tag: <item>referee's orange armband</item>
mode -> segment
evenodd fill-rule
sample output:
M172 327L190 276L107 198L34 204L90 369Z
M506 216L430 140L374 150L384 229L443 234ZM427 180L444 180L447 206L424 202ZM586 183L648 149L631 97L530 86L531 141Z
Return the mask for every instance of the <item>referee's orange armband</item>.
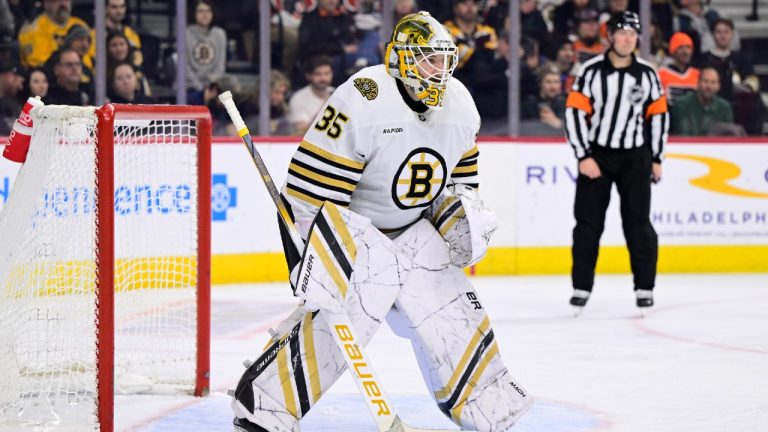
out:
M593 109L591 104L589 98L582 93L577 91L571 91L568 96L566 102L566 108L572 108L584 111L589 115L593 114Z
M666 113L668 110L667 98L663 94L660 98L654 101L648 106L646 110L645 117L647 119L654 115Z

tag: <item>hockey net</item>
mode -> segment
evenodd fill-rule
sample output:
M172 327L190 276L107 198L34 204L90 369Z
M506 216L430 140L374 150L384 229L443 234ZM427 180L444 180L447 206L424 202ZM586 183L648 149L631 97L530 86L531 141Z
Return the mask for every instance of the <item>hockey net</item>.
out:
M0 218L0 364L3 370L0 380L0 430L113 431L113 393L204 393L208 392L210 211L210 121L207 110L189 107L105 105L102 109L50 106L33 110L34 130L27 161L21 168Z

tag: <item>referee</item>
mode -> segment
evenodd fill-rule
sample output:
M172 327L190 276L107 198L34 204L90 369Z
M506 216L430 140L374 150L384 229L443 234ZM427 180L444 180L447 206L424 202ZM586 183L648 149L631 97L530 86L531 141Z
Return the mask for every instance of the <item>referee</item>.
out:
M607 52L584 63L567 98L565 118L565 134L578 160L579 175L577 180L574 210L576 224L573 231L572 266L572 281L574 293L569 303L581 309L587 302L592 290L600 238L604 228L605 214L609 203L612 185L616 184L621 201L620 207L623 230L629 251L637 306L643 309L652 306L658 251L658 239L650 220L651 183L661 180L663 152L666 143L669 119L666 99L657 74L652 64L634 56L641 27L638 14L626 11L613 14L608 22L608 37L611 45Z

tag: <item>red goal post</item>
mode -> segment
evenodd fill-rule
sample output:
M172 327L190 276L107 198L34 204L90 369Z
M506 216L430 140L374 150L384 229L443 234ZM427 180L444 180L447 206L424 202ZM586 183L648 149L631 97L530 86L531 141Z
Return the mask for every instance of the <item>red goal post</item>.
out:
M97 204L99 214L107 216L99 224L99 243L107 246L99 249L98 258L104 267L99 271L97 287L114 287L114 192L109 193L105 191L114 191L114 129L116 120L145 120L149 117L158 120L193 120L197 122L197 140L198 158L197 173L199 201L197 225L198 229L198 286L197 293L198 311L206 311L197 315L197 355L194 396L203 396L209 393L210 365L210 258L211 238L210 234L211 210L211 147L212 125L208 108L201 106L107 104L96 110L98 118L98 136L97 180L100 186ZM114 289L99 290L98 321L104 320L105 331L99 332L98 382L106 385L106 391L99 390L98 410L103 432L113 431L114 402Z

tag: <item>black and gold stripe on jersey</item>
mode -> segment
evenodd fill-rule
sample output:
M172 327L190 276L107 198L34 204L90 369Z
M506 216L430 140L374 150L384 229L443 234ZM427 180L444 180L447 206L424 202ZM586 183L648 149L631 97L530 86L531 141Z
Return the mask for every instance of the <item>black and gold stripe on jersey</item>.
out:
M287 183L285 193L291 197L298 199L318 208L327 200L343 207L348 207L353 193L362 175L364 162L337 155L304 140L300 145L289 166Z
M446 386L435 391L435 396L438 401L438 405L442 412L459 422L461 417L461 413L468 399L490 362L498 353L498 346L495 340L493 331L490 327L489 319L486 315L470 341Z
M477 145L475 145L470 150L463 154L459 162L452 172L451 177L453 183L460 183L471 187L478 188L479 184L478 166L479 152Z

